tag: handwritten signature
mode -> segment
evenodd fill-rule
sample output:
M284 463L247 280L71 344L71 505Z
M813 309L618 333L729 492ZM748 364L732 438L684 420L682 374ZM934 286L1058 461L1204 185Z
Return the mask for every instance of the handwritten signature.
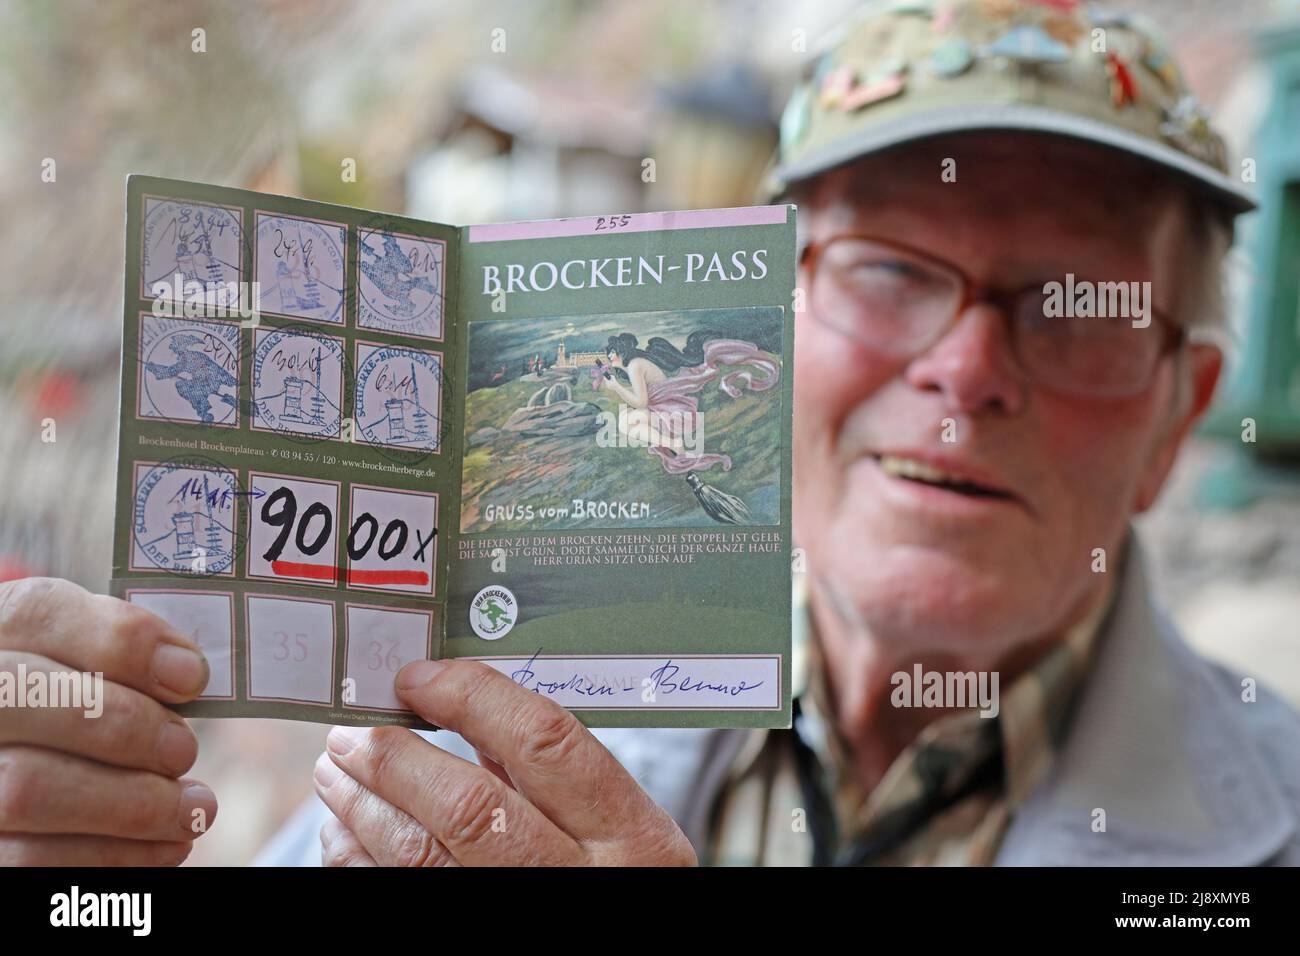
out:
M643 701L652 702L661 694L666 695L677 693L686 694L703 692L724 693L733 697L761 687L764 682L750 683L743 680L735 682L712 682L686 675L680 676L683 669L670 658L665 660L640 682L640 686L634 686L602 678L595 680L576 671L563 680L538 680L533 667L541 652L540 647L524 665L511 672L509 677L522 687L553 696L565 691L591 697L608 697L620 694L641 692Z

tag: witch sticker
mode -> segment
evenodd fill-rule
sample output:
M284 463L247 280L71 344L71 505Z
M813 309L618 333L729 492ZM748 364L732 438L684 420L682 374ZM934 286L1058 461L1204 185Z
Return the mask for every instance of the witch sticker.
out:
M688 335L683 350L662 337L650 337L644 350L638 347L638 336L626 331L609 337L605 352L607 363L598 359L591 373L592 389L606 389L618 396L626 406L616 418L618 431L627 445L641 445L660 460L665 473L683 476L705 514L720 523L740 524L750 520L750 510L743 500L705 483L697 473L720 465L723 472L732 470L732 460L727 454L703 452L704 423L695 394L715 382L718 390L735 399L744 391L763 392L779 384L780 366L761 352L754 344L707 330L696 330Z

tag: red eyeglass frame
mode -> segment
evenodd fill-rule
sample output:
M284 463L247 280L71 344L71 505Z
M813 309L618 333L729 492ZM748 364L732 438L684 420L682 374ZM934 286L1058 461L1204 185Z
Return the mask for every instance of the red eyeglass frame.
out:
M799 255L800 266L806 269L810 278L809 289L810 302L818 264L827 247L837 241L848 239L868 241L906 254L957 276L962 284L962 295L947 324L932 342L909 357L921 354L946 334L965 310L973 304L987 302L997 306L1018 362L1026 373L1015 346L1016 330L1011 321L1016 301L1027 292L1042 289L1042 283L1033 283L1014 290L1001 289L978 282L965 270L956 264L903 242L869 233L849 231L834 234L822 240L811 240L805 244ZM1132 394L1138 394L1150 384L1150 378L1161 360L1182 346L1187 339L1187 329L1152 304L1151 316L1161 329L1163 338L1153 366L1142 386L1132 390ZM823 324L869 347L874 347L848 332L817 317L814 310L813 317Z

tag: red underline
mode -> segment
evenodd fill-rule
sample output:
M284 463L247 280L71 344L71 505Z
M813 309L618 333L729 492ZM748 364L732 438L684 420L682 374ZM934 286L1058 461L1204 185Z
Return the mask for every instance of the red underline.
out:
M353 570L346 571L348 584L353 585L413 585L422 586L429 583L429 573L424 571ZM273 573L278 576L301 578L326 581L335 581L343 569L329 565L304 563L276 560L271 563Z
M386 585L390 584L425 585L429 583L429 574L423 571L350 570L348 574L348 584Z

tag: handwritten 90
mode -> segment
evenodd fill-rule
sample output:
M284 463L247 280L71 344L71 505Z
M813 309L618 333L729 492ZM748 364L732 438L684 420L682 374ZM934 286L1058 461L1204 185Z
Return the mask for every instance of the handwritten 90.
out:
M292 635L283 630L277 630L272 633L275 640L275 650L272 657L278 662L286 662L291 660L295 663L303 663L310 659L306 633L298 632ZM371 671L387 671L395 674L400 669L404 662L397 652L399 642L370 640L367 654L367 668Z

